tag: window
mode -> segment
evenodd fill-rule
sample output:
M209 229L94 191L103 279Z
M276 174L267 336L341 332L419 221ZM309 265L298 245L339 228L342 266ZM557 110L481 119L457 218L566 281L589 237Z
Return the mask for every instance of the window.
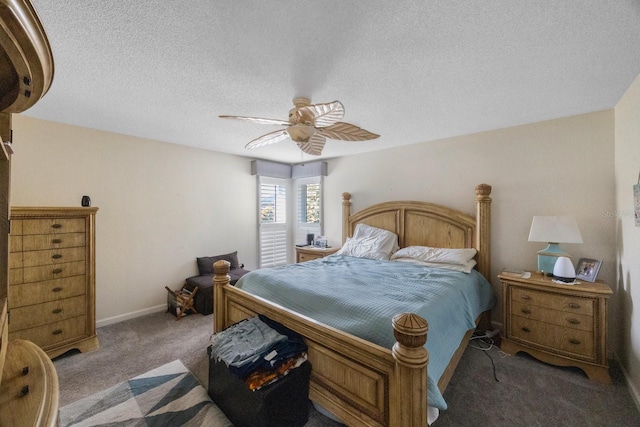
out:
M286 180L260 177L258 181L259 189L259 234L260 238L259 245L259 263L260 267L269 267L287 264L287 201Z
M322 206L321 202L322 198L321 185L322 180L321 177L308 178L296 180L296 186L297 190L296 195L296 218L297 216L295 239L295 244L307 244L307 234L312 234L315 236L322 234Z

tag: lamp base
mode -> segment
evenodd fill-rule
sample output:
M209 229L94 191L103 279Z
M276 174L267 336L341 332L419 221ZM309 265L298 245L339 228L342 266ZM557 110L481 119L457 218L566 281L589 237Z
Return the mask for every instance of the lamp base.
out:
M540 272L552 274L556 262L559 257L566 257L570 258L571 256L560 248L558 243L549 243L546 248L537 252L538 256L538 272Z

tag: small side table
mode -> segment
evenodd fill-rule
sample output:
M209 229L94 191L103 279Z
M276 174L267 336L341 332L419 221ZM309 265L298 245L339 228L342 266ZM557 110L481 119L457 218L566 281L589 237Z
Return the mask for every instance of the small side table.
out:
M325 257L329 255L333 254L341 248L319 248L311 246L305 246L303 247L296 247L296 263L302 262Z
M607 300L613 291L606 283L599 281L592 283L583 281L574 285L557 284L547 277L534 273L529 279L504 275L499 275L503 291L503 300L504 332L500 347L504 352L512 354L522 351L542 361L559 366L574 366L583 370L591 380L611 384L606 354Z

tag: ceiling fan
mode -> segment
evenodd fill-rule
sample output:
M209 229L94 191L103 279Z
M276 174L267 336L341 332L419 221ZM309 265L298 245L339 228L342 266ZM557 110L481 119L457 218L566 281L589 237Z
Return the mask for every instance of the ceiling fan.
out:
M339 101L319 104L311 104L308 98L299 97L293 99L294 108L289 111L289 121L263 118L238 116L220 115L220 118L244 120L259 123L286 126L286 128L265 134L249 142L244 148L251 149L275 143L288 138L294 141L303 152L313 155L320 155L326 142L326 138L349 141L361 141L374 139L380 136L352 124L340 122L345 112L343 104Z

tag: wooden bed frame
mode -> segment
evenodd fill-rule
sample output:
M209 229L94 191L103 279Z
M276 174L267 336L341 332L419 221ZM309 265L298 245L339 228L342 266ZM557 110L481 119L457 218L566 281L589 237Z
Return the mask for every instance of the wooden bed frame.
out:
M228 262L220 261L214 264L214 332L218 332L234 323L257 314L262 314L302 334L305 338L312 369L309 397L348 425L406 427L427 425L427 367L429 356L425 348L428 326L424 318L410 313L400 313L390 320L393 324L396 341L392 351L320 323L262 298L251 295L229 284ZM380 203L351 215L351 194L343 193L343 240L352 235L356 225L361 222L398 233L400 247L415 245L452 248L477 248L476 267L486 278L490 277L490 225L491 185L481 184L476 187L476 216L432 203L407 201ZM444 391L474 330L469 330L438 383L440 390Z

